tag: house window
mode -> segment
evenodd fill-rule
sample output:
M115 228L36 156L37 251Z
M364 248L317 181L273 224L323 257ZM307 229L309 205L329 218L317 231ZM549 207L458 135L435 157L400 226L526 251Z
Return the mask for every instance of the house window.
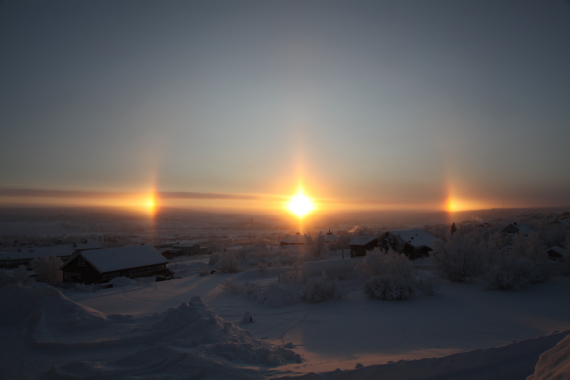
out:
M81 256L79 256L78 261L78 266L85 266L85 259Z

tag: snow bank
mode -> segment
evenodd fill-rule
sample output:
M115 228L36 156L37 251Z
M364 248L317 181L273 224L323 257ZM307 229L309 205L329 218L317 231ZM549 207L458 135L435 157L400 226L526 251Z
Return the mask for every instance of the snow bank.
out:
M92 379L105 378L117 379L127 377L131 378L140 375L146 378L156 376L166 379L176 378L183 375L184 378L247 378L254 377L255 372L235 367L241 365L273 367L302 361L301 357L292 351L279 348L255 338L251 332L242 329L216 315L211 308L204 304L199 297L193 297L189 303L183 303L177 308L171 308L165 312L141 319L137 331L142 334L152 335L156 343L154 347L142 349L115 361L104 363L97 361L84 361L55 366L50 369L50 374L56 378Z
M570 335L567 335L564 339L559 342L556 346L545 352L541 356L535 368L534 374L528 377L527 380L547 380L551 379L562 380L570 380Z
M127 277L117 277L108 282L114 286L112 287L122 287L127 286L134 285L138 284L138 282Z
M97 311L81 305L70 300L58 290L48 285L42 284L36 284L32 287L17 285L10 285L0 289L0 302L3 306L0 310L0 325L22 325L31 320L35 320L35 327L31 333L34 341L50 340L54 333L70 333L102 327L106 320L106 315Z
M293 378L308 380L357 380L375 379L390 380L407 380L411 379L420 380L494 380L498 379L507 380L523 379L533 372L534 363L541 357L546 368L564 371L568 366L567 360L570 346L569 336L564 339L570 332L556 333L546 336L522 341L499 347L475 350L451 355L439 358L428 358L419 360L407 361L402 360L398 362L380 365L375 365L344 371L339 370L317 374L311 373ZM532 380L553 379L567 379L567 377L531 377ZM540 354L558 344L555 348L542 356ZM293 377L286 376L279 379L290 379Z

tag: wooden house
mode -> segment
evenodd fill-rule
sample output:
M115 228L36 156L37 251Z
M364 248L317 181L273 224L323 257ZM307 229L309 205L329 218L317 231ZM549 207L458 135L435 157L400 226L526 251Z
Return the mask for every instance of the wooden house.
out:
M59 268L63 271L63 278L64 282L94 283L103 283L107 282L113 278L122 276L132 278L159 275L164 275L168 273L166 266L168 262L154 247L146 245L105 249L80 252L76 254L68 261Z
M429 256L429 252L433 250L433 243L437 238L425 231L420 229L404 229L400 230L393 230L388 233L399 237L405 242L401 252L413 260L420 257L425 257Z
M352 239L350 243L351 255L352 258L359 256L365 256L367 251L371 251L376 247L378 247L378 239L374 236L357 236Z
M513 222L502 230L501 232L503 233L510 234L514 234L523 233L525 237L526 236L529 236L534 230L527 226L516 222Z

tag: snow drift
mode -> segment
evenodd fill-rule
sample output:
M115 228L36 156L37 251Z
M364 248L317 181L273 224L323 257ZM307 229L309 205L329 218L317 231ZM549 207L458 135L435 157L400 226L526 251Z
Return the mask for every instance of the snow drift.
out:
M255 338L252 334L221 318L198 297L193 297L190 302L154 315L141 318L122 315L107 315L73 302L53 287L42 285L30 287L12 285L0 289L0 301L2 305L11 305L0 310L0 328L7 329L19 328L28 333L21 336L30 350L49 349L53 353L58 352L62 362L69 356L76 358L69 363L58 363L48 370L53 378L94 379L100 378L111 379L140 376L149 377L158 376L162 379L176 378L180 375L192 374L201 378L248 378L259 376L259 372L240 367L251 366L273 367L302 361L301 357L292 351L279 348ZM112 357L112 361L105 361L97 357L99 352L107 358ZM0 343L0 351L9 349ZM82 353L86 356L78 360Z
M402 360L395 363L368 366L346 371L339 370L322 373L312 373L294 377L286 376L278 379L319 380L371 380L375 379L390 380L468 380L514 380L523 379L532 374L535 363L541 358L534 376L528 380L565 379L569 377L541 377L545 374L549 374L552 367L557 369L551 373L561 374L568 369L567 359L570 348L570 330L562 333L554 333L547 336L524 340L504 346L470 351L437 358L430 358L407 361Z

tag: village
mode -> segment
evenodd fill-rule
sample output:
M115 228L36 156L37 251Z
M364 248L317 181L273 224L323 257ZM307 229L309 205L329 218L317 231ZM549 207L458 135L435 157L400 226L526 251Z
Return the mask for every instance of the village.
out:
M504 359L482 363L478 372L509 368L524 355L534 358L520 370L532 373L538 357L566 336L557 332L570 330L570 306L564 300L570 287L570 213L565 211L462 221L392 229L370 226L304 231L259 228L251 217L246 224L257 229L210 228L193 236L170 232L145 236L134 231L60 236L3 235L0 253L0 297L5 305L14 297L34 300L41 288L44 293L21 318L28 321L32 309L38 309L43 316L31 338L38 347L60 344L66 357L53 353L47 356L17 343L18 338L9 338L37 364L26 372L31 378L46 370L55 378L67 376L96 378L122 372L107 354L96 359L108 362L104 371L93 366L78 372L75 362L95 359L81 347L97 347L96 333L111 347L115 358L162 347L160 358L175 347L191 356L179 363L167 365L156 373L172 375L183 368L196 369L196 353L207 352L209 378L222 378L232 371L232 378L308 376L313 372L327 373L340 369L345 379L358 378L359 369L408 364L401 376L417 375L416 360L433 357L432 367L454 354L468 362L481 350L504 345ZM198 314L171 331L187 337L175 344L167 334L160 338L149 338L158 327L181 313L193 312L192 305L203 305ZM223 338L214 332L196 341L198 324L206 314L225 332ZM133 352L124 339L148 339ZM330 333L348 320L356 324L339 335ZM21 322L11 321L9 307L1 318L9 326L17 327ZM549 336L521 346L511 342L532 339ZM417 313L423 315L422 323L412 322ZM80 337L71 332L85 324ZM246 339L248 355L240 350ZM143 367L136 365L130 371L141 371ZM492 311L481 312L480 304ZM7 329L2 336L11 336Z

